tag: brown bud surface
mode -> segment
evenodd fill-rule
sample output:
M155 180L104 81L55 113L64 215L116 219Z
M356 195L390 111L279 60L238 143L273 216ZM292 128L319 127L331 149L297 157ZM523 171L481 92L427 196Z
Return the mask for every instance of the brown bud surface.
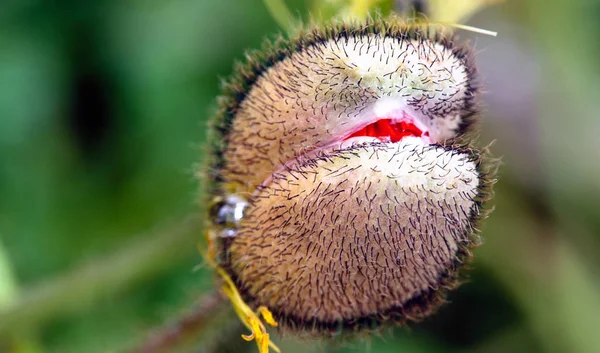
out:
M440 147L401 143L364 145L336 151L308 160L277 175L255 195L237 236L230 246L231 267L246 293L258 304L265 305L294 324L313 323L334 327L340 322L351 322L370 317L408 310L412 316L421 315L405 305L413 299L440 288L440 278L449 278L461 261L461 249L470 247L471 220L479 210L475 207L479 184L477 161L468 153L460 153Z
M482 207L491 185L480 155L464 138L476 119L474 67L467 50L428 30L375 21L363 26L344 25L315 30L290 41L281 41L240 65L225 89L216 123L215 162L212 169L218 198L239 201L214 212L224 219L236 219L234 227L220 232L220 264L234 281L245 301L254 307L266 306L285 327L330 332L343 328L361 328L388 321L402 322L427 316L441 303L447 290L456 286L460 268L470 259L469 250L479 242L476 227L483 214Z

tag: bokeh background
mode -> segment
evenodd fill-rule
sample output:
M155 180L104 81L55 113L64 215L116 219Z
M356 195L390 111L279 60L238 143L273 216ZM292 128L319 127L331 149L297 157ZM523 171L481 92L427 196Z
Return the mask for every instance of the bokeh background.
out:
M263 39L280 31L261 0L163 0L85 1L2 0L0 7L0 352L20 353L57 352L116 352L142 339L148 329L173 319L213 287L212 272L202 264L195 245L202 236L198 187L194 174L203 156L206 127L220 82L247 48L258 48ZM474 45L484 86L485 118L480 145L495 141L491 151L502 159L492 216L483 224L484 245L476 250L469 281L449 297L450 304L425 322L374 337L331 346L283 339L284 353L303 352L583 352L600 352L600 118L597 105L600 100L600 2L591 0L511 0L485 9L469 20L468 24L500 32L497 38L460 31L461 38ZM231 346L226 321L219 319L200 332L192 344L195 352L254 352L254 344ZM293 13L305 18L311 5L303 1L289 1Z

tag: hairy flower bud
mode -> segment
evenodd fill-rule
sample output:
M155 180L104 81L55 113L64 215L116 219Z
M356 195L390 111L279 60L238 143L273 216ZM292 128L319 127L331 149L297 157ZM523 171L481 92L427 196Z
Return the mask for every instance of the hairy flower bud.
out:
M366 25L344 25L321 28L266 48L262 53L249 56L247 64L239 66L225 89L216 123L215 160L213 171L216 199L244 198L233 229L215 234L219 264L249 307L267 309L284 328L334 332L342 328L357 329L388 321L402 322L427 316L440 304L447 290L457 285L458 273L469 257L469 249L478 244L476 225L483 215L482 204L487 198L491 183L481 156L467 141L476 118L474 65L467 50L429 30L372 20ZM235 207L213 212L223 218Z

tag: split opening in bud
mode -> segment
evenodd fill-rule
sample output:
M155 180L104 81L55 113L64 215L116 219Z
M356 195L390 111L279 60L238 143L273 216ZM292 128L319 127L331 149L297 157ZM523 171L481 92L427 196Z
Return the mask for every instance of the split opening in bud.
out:
M429 137L429 132L420 130L413 122L401 120L400 121L391 119L380 119L351 134L351 135L344 139L345 141L356 137L374 137L383 142L390 142L394 143L398 142L404 138L409 136L416 137Z
M440 141L435 141L430 135L427 125L423 123L423 117L418 114L408 112L406 107L399 107L400 102L396 100L391 100L388 98L384 98L377 101L372 108L375 114L372 118L367 120L367 124L363 124L350 129L344 134L342 139L344 146L348 146L348 141L352 143L377 142L392 143L397 143L407 137L411 137L420 139L422 143L427 145Z

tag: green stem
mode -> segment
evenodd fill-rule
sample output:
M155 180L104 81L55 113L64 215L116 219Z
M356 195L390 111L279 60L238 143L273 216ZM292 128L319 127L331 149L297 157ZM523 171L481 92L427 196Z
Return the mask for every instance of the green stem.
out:
M91 304L125 289L144 278L149 277L167 268L169 263L175 262L194 247L203 226L200 217L192 216L155 232L138 237L137 241L109 257L98 260L30 290L23 291L24 295L19 299L0 309L0 339L10 337L38 326L49 319Z
M211 291L203 294L201 298L197 301L193 308L179 317L173 322L153 332L148 336L147 340L137 347L128 351L130 353L154 353L169 352L187 343L192 338L196 337L213 322L218 315L226 309L231 309L226 304L227 302L221 293L215 291ZM236 319L231 321L240 326ZM236 338L240 338L239 334Z
M271 15L282 29L286 30L287 32L291 32L296 22L296 20L283 0L264 0L265 5Z

